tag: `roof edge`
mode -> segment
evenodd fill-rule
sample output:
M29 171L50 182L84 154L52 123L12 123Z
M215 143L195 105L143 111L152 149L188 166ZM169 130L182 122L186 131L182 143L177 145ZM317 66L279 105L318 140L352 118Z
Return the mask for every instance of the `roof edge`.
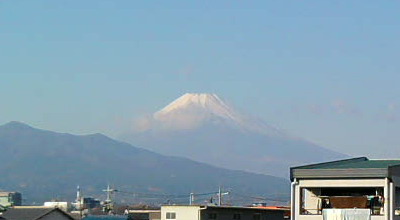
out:
M298 166L289 168L292 169L298 169L307 168L311 168L322 165L329 165L339 163L348 162L352 162L365 161L370 160L366 157L357 157L355 158L351 158L339 160L331 161L327 162L317 163L306 165Z
M370 160L366 157L354 157L356 158L351 158L339 160L326 162L310 164L309 165L305 165L293 167L290 168L290 180L293 181L293 170L296 169L302 169L307 168L307 169L322 165L337 164L337 163L350 162L365 161Z

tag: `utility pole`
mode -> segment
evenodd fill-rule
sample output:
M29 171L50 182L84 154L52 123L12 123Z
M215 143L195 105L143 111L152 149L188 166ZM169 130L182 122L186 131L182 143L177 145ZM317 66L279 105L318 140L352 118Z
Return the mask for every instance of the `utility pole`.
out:
M194 199L194 193L190 193L190 196L189 205L193 205Z
M105 212L109 213L109 215L111 211L112 213L113 207L112 194L118 190L116 190L111 188L110 185L107 185L107 189L103 190L103 191L107 193L107 197L104 203Z
M223 191L221 186L219 186L218 195L218 206L222 206L223 204L223 195L227 195L229 194L229 190L228 192L221 192Z
M222 204L222 197L221 186L219 186L218 195L218 206L221 206Z
M79 184L77 187L76 208L78 208L81 219L83 216L83 207L84 209L82 202L81 190Z

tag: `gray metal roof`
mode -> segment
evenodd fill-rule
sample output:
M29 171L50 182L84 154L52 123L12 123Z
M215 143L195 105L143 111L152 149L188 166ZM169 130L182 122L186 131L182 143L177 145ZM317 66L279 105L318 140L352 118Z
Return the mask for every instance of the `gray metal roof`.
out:
M292 181L294 178L307 179L339 178L383 178L387 177L390 178L393 176L400 176L400 160L370 160L365 157L361 157L357 158L354 158L323 163L313 164L304 166L294 167L290 168L290 177Z
M6 211L3 213L2 217L3 217L8 220L35 220L40 218L54 211L56 211L60 212L66 216L66 218L73 220L74 219L63 211L57 208L27 208L19 207L17 208L10 208Z

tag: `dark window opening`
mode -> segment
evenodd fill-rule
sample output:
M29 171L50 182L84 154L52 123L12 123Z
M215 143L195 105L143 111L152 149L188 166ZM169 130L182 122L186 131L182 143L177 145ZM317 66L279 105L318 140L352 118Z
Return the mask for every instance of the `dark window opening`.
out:
M233 219L238 220L242 219L241 218L241 214L234 214L233 217Z
M208 213L208 219L217 219L217 214L215 213Z
M166 215L166 219L176 219L176 213L174 212L167 212Z
M301 188L300 213L302 215L321 215L323 209L334 208L357 208L370 209L372 215L383 215L384 213L383 209L384 205L383 192L383 187L328 187L324 188Z
M261 220L261 214L259 213L257 213L253 215L253 220Z

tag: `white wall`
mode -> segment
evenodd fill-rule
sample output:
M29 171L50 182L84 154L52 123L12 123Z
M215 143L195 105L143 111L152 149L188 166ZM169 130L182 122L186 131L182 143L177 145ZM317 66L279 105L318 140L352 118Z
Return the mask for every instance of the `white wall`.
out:
M161 209L161 220L167 220L166 217L166 213L169 212L175 212L176 214L176 219L174 220L199 220L200 218L199 216L200 206L162 206Z

